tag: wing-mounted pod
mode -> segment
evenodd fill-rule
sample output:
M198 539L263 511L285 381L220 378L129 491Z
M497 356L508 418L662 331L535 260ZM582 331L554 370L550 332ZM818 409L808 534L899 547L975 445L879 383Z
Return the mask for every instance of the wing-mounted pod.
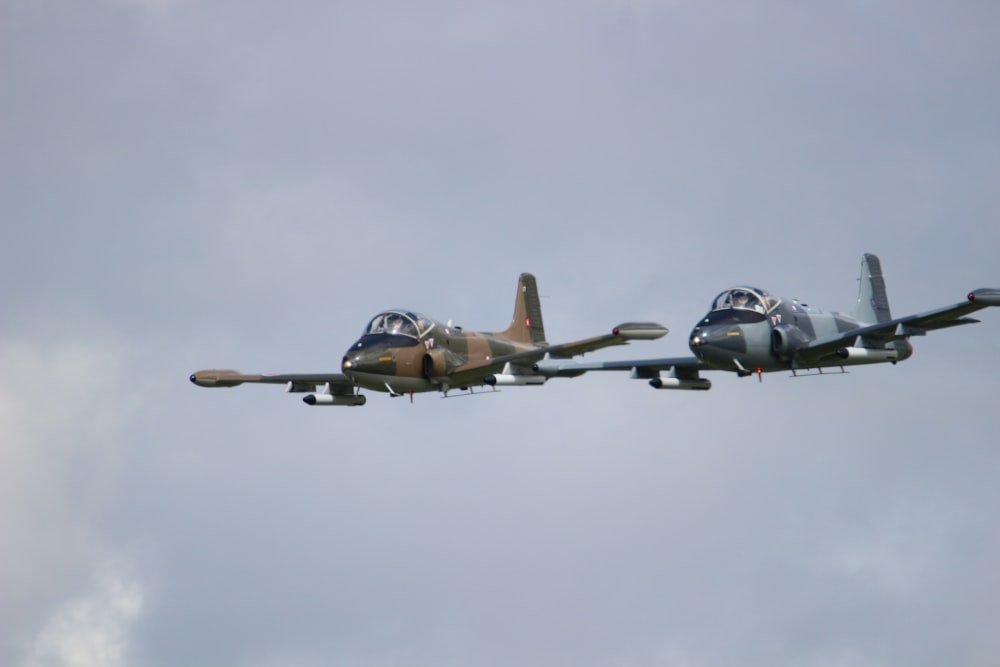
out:
M306 405L315 406L363 406L366 402L366 396L354 393L337 393L329 382L322 386L318 392L309 394L302 399Z
M711 381L700 376L697 370L689 370L679 371L678 367L674 366L670 370L668 375L664 376L658 371L644 369L637 367L632 370L631 377L635 379L642 379L654 375L649 381L650 386L658 390L690 390L703 391L711 389Z
M513 374L502 373L488 376L484 379L484 383L490 386L517 386L540 385L545 384L547 377L540 375L535 375Z
M308 394L303 399L304 403L311 406L363 406L366 402L366 396L358 394L346 395L341 395L325 393Z
M711 381L707 379L703 378L688 379L672 377L656 378L649 381L650 386L655 389L662 390L670 389L675 390L709 390L711 387Z
M894 348L875 348L853 346L839 348L836 352L836 356L847 362L859 364L870 363L891 362L895 362L900 359L900 353Z
M549 378L535 370L534 365L530 368L526 368L517 366L507 363L502 372L494 375L487 376L482 380L486 385L493 386L514 386L543 385Z

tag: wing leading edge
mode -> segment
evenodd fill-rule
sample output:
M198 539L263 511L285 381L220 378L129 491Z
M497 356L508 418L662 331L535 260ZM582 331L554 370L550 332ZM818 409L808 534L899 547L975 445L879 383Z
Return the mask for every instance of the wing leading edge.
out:
M314 392L303 399L307 404L352 405L364 405L365 397L355 393L355 385L346 375L336 373L292 374L245 374L234 370L216 369L196 371L189 378L192 383L204 387L235 387L245 383L284 384L288 393L301 393Z
M700 376L700 370L711 370L697 358L691 357L681 357L601 362L560 362L549 359L534 364L535 371L548 378L555 377L575 377L591 371L631 371L631 379L647 379L653 388L663 389L706 390L711 388L711 381Z

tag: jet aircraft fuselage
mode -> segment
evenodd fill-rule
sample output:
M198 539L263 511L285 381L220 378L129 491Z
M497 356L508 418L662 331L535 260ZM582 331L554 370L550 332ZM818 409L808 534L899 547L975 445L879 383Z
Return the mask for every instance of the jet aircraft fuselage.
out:
M452 389L469 389L480 386L543 385L549 377L534 372L532 365L543 358L565 359L610 346L621 345L634 340L654 340L666 334L668 330L660 324L649 322L632 322L620 324L608 333L568 343L550 344L546 341L538 291L534 276L525 272L519 277L513 319L506 330L499 332L466 332L460 327L434 320L409 310L398 309L382 312L369 321L361 336L342 356L340 373L247 374L233 370L211 369L198 371L189 376L192 383L204 387L235 387L245 383L285 384L287 392L308 393L302 400L308 405L361 406L367 399L358 390L367 389L397 395L433 391L447 392Z
M911 357L913 350L909 337L925 335L929 331L979 322L967 315L985 308L1000 305L1000 289L981 288L968 292L965 301L896 319L891 315L881 263L877 256L866 252L862 258L858 299L851 313L824 312L794 300L784 300L756 287L738 286L724 291L715 298L709 311L692 329L688 342L694 356L595 362L566 362L545 360L534 365L535 372L548 377L575 377L590 371L629 371L634 379L646 379L654 389L708 390L712 383L699 374L704 371L729 371L742 376L777 371L804 371L851 365L901 361Z
M518 342L494 333L466 332L460 327L434 320L414 312L400 309L382 312L370 321L363 334L345 353L342 360L342 372L359 387L384 392L401 393L448 390L448 378L472 365L480 365L495 358L536 349L539 345L529 341ZM517 377L517 384L531 384L532 375ZM526 318L523 325L527 331L531 328L530 319ZM546 379L539 378L539 385Z
M834 338L846 332L862 329L869 324L847 314L817 310L795 300L780 299L761 289L747 286L738 286L722 292L713 302L711 310L692 330L688 341L691 351L708 368L732 371L742 374L880 362L906 360L912 353L912 346L904 337L888 341L866 340L863 345L842 344L829 355L801 355L802 344L829 337Z

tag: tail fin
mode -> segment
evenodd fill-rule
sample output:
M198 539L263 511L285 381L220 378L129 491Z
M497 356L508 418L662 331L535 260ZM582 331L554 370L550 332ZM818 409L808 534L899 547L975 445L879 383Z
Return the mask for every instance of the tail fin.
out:
M526 343L545 343L545 336L540 301L535 277L529 273L523 273L519 276L513 319L509 327L499 335L512 341Z
M853 313L855 319L866 324L872 324L892 320L888 301L885 283L879 258L873 254L867 253L863 255L858 301Z

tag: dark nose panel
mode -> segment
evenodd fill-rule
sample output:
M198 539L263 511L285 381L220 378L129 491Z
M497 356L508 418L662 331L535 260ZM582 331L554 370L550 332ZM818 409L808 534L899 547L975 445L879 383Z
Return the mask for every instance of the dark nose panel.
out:
M366 345L360 346L356 344L346 352L342 360L342 370L346 373L368 373L384 375L393 375L396 371L395 357L390 349L384 345Z
M693 330L689 343L690 348L700 356L705 354L722 353L730 354L735 353L743 353L747 352L746 339L740 327L731 325L726 326L706 327L699 327Z

